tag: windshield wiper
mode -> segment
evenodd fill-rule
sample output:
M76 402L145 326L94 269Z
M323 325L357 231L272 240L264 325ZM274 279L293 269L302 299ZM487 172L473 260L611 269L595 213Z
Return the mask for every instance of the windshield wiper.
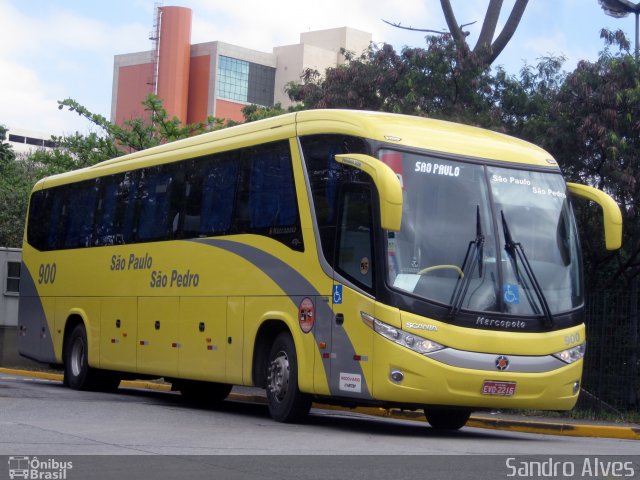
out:
M525 293L530 304L536 315L541 315L540 310L531 295L531 290L525 280L519 273L518 264L517 260L519 259L525 273L537 297L544 316L544 323L547 328L552 328L554 324L553 317L549 308L548 303L525 253L521 243L514 241L512 237L503 211L501 209L501 217L505 241L505 249L511 258L515 274L517 281L523 285Z
M476 216L476 240L470 241L462 265L462 274L459 276L453 291L450 303L451 306L447 317L452 318L458 313L462 306L463 301L466 296L469 287L470 281L475 271L477 264L479 272L479 277L482 277L483 261L483 247L485 238L482 229L479 205L477 205Z

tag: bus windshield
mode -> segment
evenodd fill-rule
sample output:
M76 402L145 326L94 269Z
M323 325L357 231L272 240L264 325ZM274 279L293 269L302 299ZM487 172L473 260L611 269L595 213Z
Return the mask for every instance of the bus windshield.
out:
M559 172L539 172L441 159L413 153L382 150L379 157L396 172L402 184L404 201L401 231L387 233L388 282L394 288L439 304L447 305L452 316L459 310L517 315L545 315L551 323L551 316L581 306L583 299L578 237L564 182Z

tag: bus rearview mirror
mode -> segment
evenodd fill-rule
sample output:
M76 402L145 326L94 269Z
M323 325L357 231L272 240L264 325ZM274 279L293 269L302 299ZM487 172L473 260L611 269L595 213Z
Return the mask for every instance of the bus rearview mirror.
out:
M352 166L361 170L371 177L375 184L379 194L381 223L382 228L391 231L399 231L401 225L403 198L401 185L394 171L387 165L381 161L373 157L362 154L340 154L335 156L336 161L343 164Z
M605 245L607 250L616 250L621 247L622 239L622 216L618 205L613 198L600 190L586 185L571 183L567 183L567 187L570 193L578 197L593 201L599 205L603 211L603 220L605 239Z

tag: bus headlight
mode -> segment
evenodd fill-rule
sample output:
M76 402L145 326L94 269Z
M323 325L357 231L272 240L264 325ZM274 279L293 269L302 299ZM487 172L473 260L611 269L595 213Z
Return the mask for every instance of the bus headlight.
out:
M363 312L362 311L361 316L364 323L373 328L375 332L397 344L424 355L446 348L446 347L438 343L420 336L399 329L385 323Z
M586 342L574 347L556 353L552 355L568 364L570 364L583 358L586 350Z

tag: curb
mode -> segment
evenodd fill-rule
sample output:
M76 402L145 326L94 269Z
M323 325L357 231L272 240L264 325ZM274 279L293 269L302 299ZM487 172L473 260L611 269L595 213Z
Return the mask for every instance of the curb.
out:
M527 433L581 437L593 437L632 440L640 440L640 426L624 426L602 425L507 419L501 418L491 418L478 414L471 417L465 426L469 427ZM351 408L314 403L313 408L328 410L343 411L394 419L407 420L426 422L424 415L415 411L409 411L371 407L363 407ZM0 373L48 380L63 381L63 374L4 368L0 367ZM171 392L171 384L137 380L123 380L119 386L126 388L132 388ZM232 392L228 398L234 401L265 404L266 400L264 396Z

